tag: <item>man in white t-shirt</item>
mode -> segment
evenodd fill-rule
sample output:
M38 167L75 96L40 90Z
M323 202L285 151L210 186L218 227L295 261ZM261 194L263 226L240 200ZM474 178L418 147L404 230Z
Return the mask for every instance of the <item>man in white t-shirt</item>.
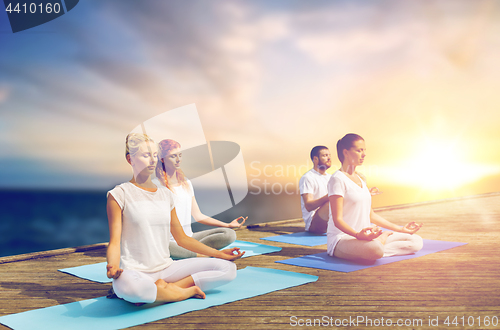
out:
M331 167L331 154L327 147L323 146L316 146L311 151L310 156L313 163L313 168L304 174L299 181L299 185L301 197L301 206L303 218L305 225L305 230L314 233L326 233L329 216L329 203L327 185L331 175L325 172Z

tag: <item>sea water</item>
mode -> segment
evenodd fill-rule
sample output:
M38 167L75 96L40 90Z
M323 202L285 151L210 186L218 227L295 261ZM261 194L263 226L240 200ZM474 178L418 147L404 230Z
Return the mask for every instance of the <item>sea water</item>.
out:
M98 191L44 191L36 190L32 191L2 190L0 194L0 256L5 256L40 251L98 243L108 241L108 235L106 211L106 192Z
M0 257L19 254L107 242L109 238L108 222L106 212L106 191L54 191L32 190L0 190ZM298 195L275 195L255 194L250 192L245 199L235 206L213 217L219 220L229 222L240 215L249 217L245 225L301 217L300 208L300 199ZM211 228L195 222L192 229L196 231Z

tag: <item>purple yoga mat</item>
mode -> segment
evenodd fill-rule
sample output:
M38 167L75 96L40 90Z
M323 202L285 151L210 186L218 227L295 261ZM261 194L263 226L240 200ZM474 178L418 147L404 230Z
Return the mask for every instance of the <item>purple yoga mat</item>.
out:
M424 243L423 247L419 252L410 255L386 257L376 260L373 264L365 265L351 261L329 256L326 252L284 260L276 261L275 262L280 263L304 267L314 268L328 270L343 272L350 272L367 268L374 267L394 262L415 258L467 244L468 243L453 242L423 239Z

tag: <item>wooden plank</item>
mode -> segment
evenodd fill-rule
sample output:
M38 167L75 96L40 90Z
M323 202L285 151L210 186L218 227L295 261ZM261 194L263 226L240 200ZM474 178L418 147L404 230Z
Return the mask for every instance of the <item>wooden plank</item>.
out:
M0 264L30 260L34 259L45 258L74 253L93 250L100 249L107 247L107 243L100 243L96 244L84 246L68 248L54 250L37 252L18 255L12 256L0 257Z
M326 246L306 247L260 240L261 237L303 231L302 219L297 219L244 228L237 231L238 239L283 247L280 252L238 260L236 264L240 269L249 266L274 268L320 276L317 282L174 317L134 327L144 329L292 329L291 317L310 319L326 317L340 320L360 316L375 319L418 319L424 322L418 329L431 329L444 328L442 322L447 316L470 317L476 318L476 325L451 326L456 329L489 328L477 325L477 317L500 317L500 261L497 255L500 230L500 194L494 194L378 210L383 217L400 224L410 221L425 222L420 234L423 238L464 242L468 245L421 257L350 273L343 273L279 264L274 261L325 251ZM105 261L105 244L95 246L49 251L10 259L0 258L0 315L4 315L92 298L105 295L110 285L95 283L58 272L57 269ZM429 320L439 318L441 327L429 326Z

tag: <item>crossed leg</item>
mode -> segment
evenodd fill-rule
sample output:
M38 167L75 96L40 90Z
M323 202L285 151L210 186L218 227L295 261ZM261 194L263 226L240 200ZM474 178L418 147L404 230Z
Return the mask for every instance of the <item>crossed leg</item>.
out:
M364 262L372 262L383 257L412 254L419 251L423 246L423 240L419 235L401 233L384 232L379 238L369 241L359 240L352 236L348 236L341 238L334 250L334 256L345 259Z
M224 284L233 280L236 276L236 264L222 259L194 258L175 261L172 265L161 271L153 273L148 273L125 269L118 279L113 280L113 288L117 296L127 301L134 303L171 302L183 300L192 297L201 298L205 298L205 291Z
M365 263L368 262L372 262L383 257L384 253L384 246L382 242L377 239L369 241L363 240L359 240L354 237L350 236L345 236L340 239L336 246L334 250L334 256L340 258L350 260L357 261Z
M329 203L324 203L320 208L316 210L311 221L308 231L312 233L316 233L321 234L326 232L327 230L328 223L329 217Z
M213 228L215 229L204 230L199 232L195 232L192 237L206 245L218 250L227 246L232 243L236 240L236 234L234 230L229 228ZM174 240L169 243L169 248L171 257L178 259L191 258L201 256L196 253L179 246Z
M421 250L423 246L423 239L419 236L415 234L398 233L394 233L387 238L384 247L384 257L402 255L412 254L417 252Z
M163 302L161 303L170 302L181 301L192 297L196 298L205 299L206 295L198 286L193 285L186 287L184 287L176 282L172 283L165 282L163 279L158 279L155 283L157 290L155 302ZM191 278L191 276L188 277Z

